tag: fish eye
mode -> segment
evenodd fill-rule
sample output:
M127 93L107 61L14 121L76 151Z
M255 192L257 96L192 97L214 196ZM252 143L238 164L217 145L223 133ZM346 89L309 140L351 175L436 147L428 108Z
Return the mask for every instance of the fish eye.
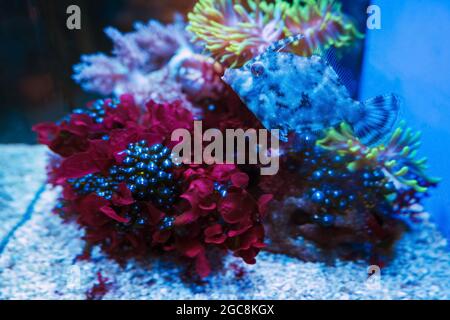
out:
M264 65L260 62L256 62L252 64L250 68L252 74L257 77L261 76L264 72L265 70Z

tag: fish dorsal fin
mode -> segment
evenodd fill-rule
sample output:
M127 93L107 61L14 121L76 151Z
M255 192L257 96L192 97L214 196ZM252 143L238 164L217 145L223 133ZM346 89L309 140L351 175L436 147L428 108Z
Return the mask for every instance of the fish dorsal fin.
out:
M331 66L338 76L341 82L347 89L352 98L356 98L358 85L351 72L351 71L344 67L342 65L334 47L331 47L325 50L319 48L314 51L314 54L319 56Z
M288 46L289 45L297 41L304 39L306 37L302 34L298 34L296 35L290 36L275 42L270 45L266 50L270 52L278 52L282 50Z
M274 42L268 47L267 47L265 51L258 56L247 62L244 66L245 68L249 68L252 64L261 60L267 56L271 54L273 54L279 52L291 44L297 41L299 41L305 38L306 37L302 34L298 34L296 35L290 36L280 40Z

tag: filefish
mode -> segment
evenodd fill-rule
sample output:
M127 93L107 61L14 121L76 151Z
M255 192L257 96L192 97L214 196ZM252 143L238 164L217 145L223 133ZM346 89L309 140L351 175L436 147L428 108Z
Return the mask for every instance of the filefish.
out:
M400 98L393 94L381 95L363 102L352 99L349 91L324 55L313 54L309 58L280 51L292 43L303 39L304 35L296 35L278 41L269 46L265 51L238 69L227 69L222 79L237 93L243 102L248 107L267 129L279 129L281 141L287 141L288 134L294 131L298 134L308 131L317 132L337 125L344 121L352 127L355 135L366 145L372 145L380 142L392 129L398 117L400 105Z

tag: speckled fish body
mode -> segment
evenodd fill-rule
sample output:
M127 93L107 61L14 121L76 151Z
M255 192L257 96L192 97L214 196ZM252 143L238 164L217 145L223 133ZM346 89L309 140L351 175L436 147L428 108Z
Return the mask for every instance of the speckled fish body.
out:
M358 104L353 101L346 89L340 82L338 77L332 68L326 65L318 55L310 58L306 58L287 53L278 53L270 62L265 72L258 81L253 81L253 77L236 81L232 86L255 115L264 122L265 126L271 128L276 126L297 131L310 130L320 130L338 123L342 121L349 108L358 109Z
M247 106L263 124L268 129L280 129L282 139L285 140L289 132L318 131L338 124L344 121L348 122L360 135L371 143L378 141L394 124L398 111L398 100L393 95L377 97L365 103L353 100L337 74L328 62L320 56L304 57L285 52L278 52L272 48L239 69L228 69L223 78L240 97Z

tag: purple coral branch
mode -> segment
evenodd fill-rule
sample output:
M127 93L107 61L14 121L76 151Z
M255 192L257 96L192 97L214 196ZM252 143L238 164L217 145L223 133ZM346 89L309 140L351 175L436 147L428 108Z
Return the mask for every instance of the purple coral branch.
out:
M136 95L140 103L145 103L146 97L151 97L155 90L155 86L167 86L157 91L173 91L174 85L169 78L162 81L155 81L155 77L150 74L160 69L174 56L179 48L187 42L187 35L180 23L165 26L156 21L151 21L146 24L136 23L134 32L128 33L122 33L115 28L109 27L105 29L105 33L113 42L112 56L99 53L82 56L79 64L75 65L73 79L82 86L83 90L99 93L103 95L120 94L125 91Z

